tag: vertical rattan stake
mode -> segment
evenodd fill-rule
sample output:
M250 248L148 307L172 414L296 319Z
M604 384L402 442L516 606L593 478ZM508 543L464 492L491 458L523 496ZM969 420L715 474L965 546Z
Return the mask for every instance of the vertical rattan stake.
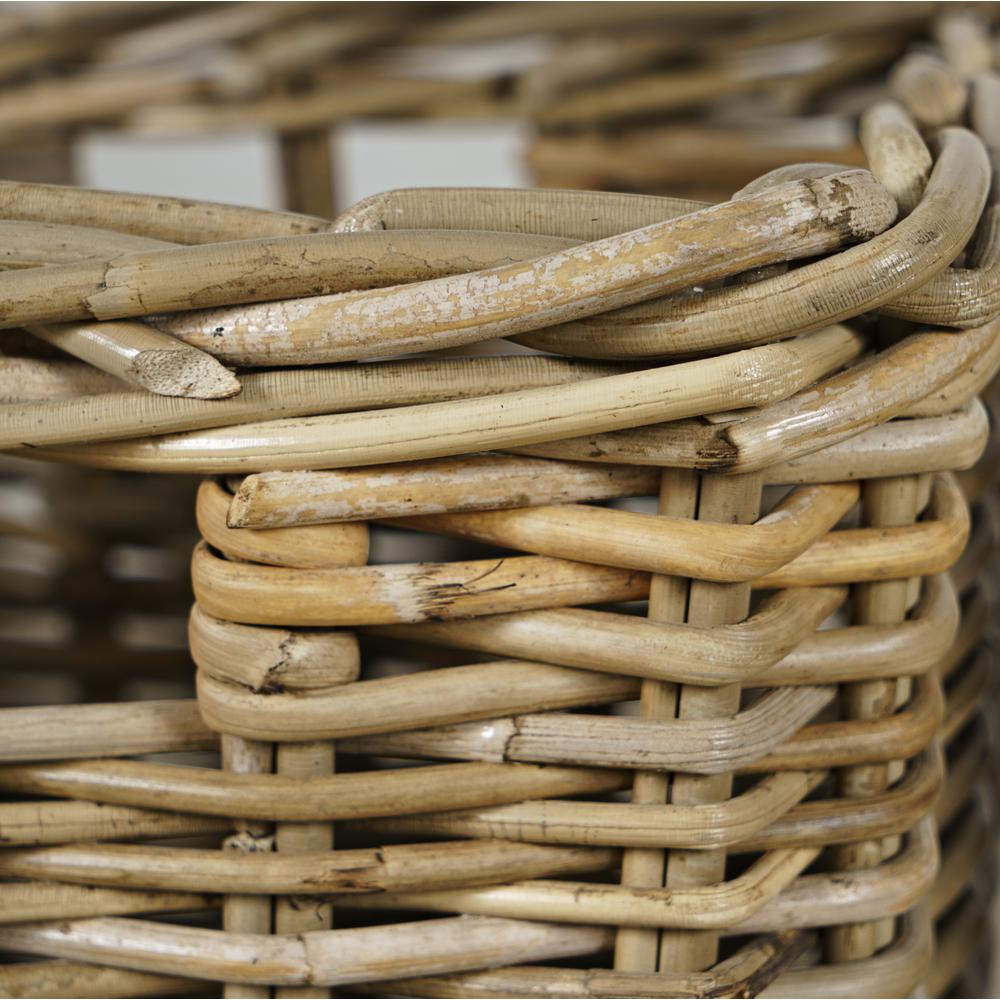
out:
M285 776L303 779L333 774L335 767L335 746L331 740L299 743L279 743L277 747L276 772ZM274 933L295 935L307 932L332 929L333 923L332 905L310 897L279 897L274 903ZM279 823L276 827L276 848L279 853L286 854L332 851L334 844L334 825L328 822L309 823ZM358 554L353 523L329 526L328 532L335 536L342 532L355 540L355 547L346 549L344 557L338 559L331 545L327 546L331 564L364 565L368 551L367 543ZM275 987L274 996L278 998L325 998L331 995L329 988L317 986ZM324 666L331 668L335 665L329 661Z
M751 523L759 517L763 476L754 473L724 478L705 475L701 482L697 517L701 521ZM739 622L747 616L751 592L750 584L721 584L695 580L690 587L688 620L692 625L707 626ZM714 932L677 930L662 935L660 965L661 971L686 971L707 969L717 960L718 934ZM666 875L666 887L700 886L721 881L725 874L726 850L705 851L674 850L669 853ZM741 692L738 684L714 688L684 685L679 689L678 718L711 718L734 715L739 709ZM724 801L731 796L733 776L729 774L706 776L679 774L673 778L671 802L678 805L692 805Z
M271 930L272 897L264 895L227 895L223 901L223 928L230 933L269 934ZM273 744L242 739L241 737L223 734L221 740L224 769L237 773L270 773L273 762ZM223 842L226 850L247 851L270 850L273 842L270 825L263 823L236 819L235 832ZM262 997L262 988L239 983L226 983L223 996L228 1000L251 1000Z
M863 493L863 523L870 527L893 527L912 523L917 513L918 476L867 481ZM909 581L904 579L856 585L854 596L855 623L887 625L896 624L906 618L906 601ZM886 926L870 922L833 928L827 933L826 948L831 961L842 961L865 958L875 953L891 934L892 920ZM855 719L875 719L893 714L896 706L897 682L894 678L847 685L842 692L844 717ZM868 797L883 792L889 785L889 764L872 764L845 769L839 776L839 793L848 798ZM883 859L883 841L872 840L833 849L832 856L836 866L849 871L876 867Z
M658 967L659 931L646 928L621 928L616 936L615 969L630 972L653 972ZM698 476L687 470L664 469L661 477L658 513L674 517L695 518L698 493ZM653 621L684 622L690 581L681 577L654 575L651 581L647 615ZM635 848L623 852L621 884L636 887L660 888L663 884L666 854L663 850ZM677 708L677 685L648 679L643 681L640 698L640 715L648 719L669 719L675 717ZM668 799L669 775L661 772L639 770L634 777L631 802L637 803L664 804Z
M281 897L275 900L274 913L274 930L276 934L297 934L309 931L330 929L332 925L332 905L313 898L305 897ZM277 773L291 777L304 778L333 773L334 768L334 744L330 742L277 744ZM332 823L281 823L276 826L275 845L279 853L290 854L333 850L334 832ZM330 989L323 987L277 987L274 992L276 998L330 997Z

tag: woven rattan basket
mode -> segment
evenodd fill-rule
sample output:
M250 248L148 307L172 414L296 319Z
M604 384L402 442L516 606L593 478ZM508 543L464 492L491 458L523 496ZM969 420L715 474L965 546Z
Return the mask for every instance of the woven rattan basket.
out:
M15 456L137 474L200 474L189 647L197 668L197 697L9 708L0 712L0 943L2 996L195 996L223 988L227 997L365 995L444 997L909 996L983 991L995 824L989 715L994 665L988 641L996 544L995 445L989 431L1000 349L993 149L998 146L996 77L949 71L964 99L940 111L942 62L916 60L896 73L897 102L873 105L861 120L867 170L811 163L762 176L722 204L573 191L409 190L375 196L331 222L302 216L27 185L10 198L8 271L0 274L0 324L26 330L93 365L25 354L7 360L0 446Z

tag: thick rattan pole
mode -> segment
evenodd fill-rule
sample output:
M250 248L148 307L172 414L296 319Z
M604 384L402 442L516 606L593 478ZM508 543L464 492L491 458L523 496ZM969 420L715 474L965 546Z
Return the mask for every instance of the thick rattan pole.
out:
M622 928L617 933L614 966L616 970L627 972L652 972L657 970L660 932L647 928ZM647 617L656 622L682 622L686 614L689 584L685 578L675 576L655 575L651 578ZM686 470L664 470L661 477L658 513L666 516L692 518L696 514L698 490L697 475ZM635 848L625 852L622 860L621 883L632 887L658 889L663 886L665 854L662 850ZM640 715L648 719L670 719L675 716L677 705L677 685L647 678L642 685L640 697ZM640 771L635 774L631 803L661 805L668 800L669 774L650 771Z
M933 165L932 157L916 126L903 107L893 101L884 101L871 107L862 115L860 123L860 138L873 173L896 199L902 216L908 215L920 201Z
M9 951L55 956L100 963L108 961L143 971L181 973L193 979L235 979L255 987L253 996L261 997L260 984L353 986L358 983L383 981L403 968L424 975L594 954L610 945L610 934L602 928L461 917L451 919L372 926L291 936L227 935L216 930L116 918L22 925L0 930L0 943Z
M333 774L335 764L335 747L332 741L277 744L277 774L303 779ZM294 934L331 929L333 925L333 905L298 897L283 897L275 900L274 917L275 934ZM321 851L332 851L334 846L334 825L328 822L278 824L276 831L276 848L279 853L297 854ZM330 990L322 986L275 987L275 997L330 997ZM364 533L366 543L362 551L346 552L340 557L345 565L365 564L368 556L367 527L363 524L347 525Z
M889 75L888 84L891 95L905 105L907 109L922 126L932 129L961 121L967 102L967 90L964 82L954 68L938 57L924 52L912 52L899 61Z
M29 446L114 439L241 424L254 421L436 402L575 382L621 373L621 367L537 356L433 358L359 365L259 371L241 377L243 392L226 400L181 399L139 392L93 368L76 363L25 358L0 358L0 402L22 404L0 407L0 446Z
M763 479L758 473L724 479L709 476L702 480L699 493L698 520L751 523L759 517ZM750 589L749 584L720 584L697 580L691 583L688 616L689 623L699 626L723 625L743 620L749 611ZM662 936L659 967L666 972L696 971L708 968L717 960L718 934L708 931L673 931ZM717 883L725 878L726 850L707 851L671 851L667 860L666 887L679 888ZM684 685L680 688L677 717L702 719L736 714L740 707L741 687L737 684L711 688ZM731 797L733 774L703 776L680 774L673 778L671 802L677 805L692 805L726 801Z
M241 482L228 512L230 527L272 529L276 527L368 518L395 517L445 512L531 506L629 496L644 496L656 490L658 478L655 469L639 467L609 467L589 463L557 462L502 455L476 455L419 463L398 463L393 466L328 472L274 473L249 476Z
M196 244L322 232L331 227L324 219L188 199L84 189L59 185L6 181L0 182L0 218L98 227L185 244Z
M875 479L866 483L863 490L863 520L868 527L889 528L912 523L918 511L918 476L908 476L889 479ZM899 623L906 618L908 580L900 579L858 585L855 591L855 619L860 624L890 625ZM848 718L873 720L891 715L896 708L897 682L895 678L867 681L846 686L843 692L843 711ZM827 954L832 961L846 961L866 958L874 954L882 942L886 929L874 921L830 929L826 938ZM847 798L864 798L883 793L890 783L889 764L873 764L846 769L839 776L840 793ZM839 847L832 853L837 866L848 871L875 867L883 861L883 844L879 839Z
M272 919L272 902L268 895L226 895L223 901L223 926L226 933L247 934L270 934ZM270 774L273 764L273 744L244 740L240 736L222 735L223 767L228 771L240 774ZM234 834L225 840L224 849L228 850L253 852L270 850L273 842L270 825L256 821L236 819ZM224 987L224 996L229 1000L251 1000L262 995L260 989L240 983L227 983Z
M330 930L333 925L332 904L300 897L279 897L274 903L274 930L276 934L296 934L309 931ZM334 745L331 741L294 744L277 744L277 772L286 776L302 778L334 773ZM276 848L279 853L292 854L320 851L332 851L334 844L334 829L331 823L318 823L278 824L276 831ZM275 997L283 998L300 997L330 997L330 989L320 986L288 986L275 988Z

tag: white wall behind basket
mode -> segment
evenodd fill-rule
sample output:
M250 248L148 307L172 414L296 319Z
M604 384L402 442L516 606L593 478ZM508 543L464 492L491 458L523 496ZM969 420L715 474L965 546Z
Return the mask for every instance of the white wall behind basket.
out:
M124 133L94 131L81 138L75 148L75 169L79 183L86 186L115 190L220 201L265 208L281 208L280 167L277 150L269 135L252 132L231 133L220 137L145 137Z
M524 157L531 133L530 126L509 120L363 120L343 123L331 132L337 204L343 208L366 196L388 189L407 186L523 186L531 184ZM246 131L178 138L95 130L77 145L77 174L82 184L121 190L224 201L266 208L281 208L280 162L276 141L267 133ZM462 46L408 45L382 53L382 64L389 77L488 80L524 71L543 64L551 53L552 40L544 35L485 41Z
M338 205L344 208L363 197L390 188L411 186L527 186L531 181L524 160L530 129L515 122L410 121L360 121L343 124L331 133ZM77 169L81 184L100 188L214 200L266 208L281 208L280 162L276 143L269 134L245 130L218 136L180 137L151 137L107 131L93 131L76 146Z
M528 186L532 181L524 161L530 128L516 122L482 122L410 121L406 122L360 121L342 126L334 138L335 168L339 186L337 197L341 204L348 205L362 197L395 187L432 186Z

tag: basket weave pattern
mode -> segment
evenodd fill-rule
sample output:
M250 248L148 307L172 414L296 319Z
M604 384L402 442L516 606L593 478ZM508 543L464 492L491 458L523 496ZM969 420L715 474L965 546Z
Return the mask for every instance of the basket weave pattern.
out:
M931 119L920 99L872 107L861 128L871 172L810 164L761 177L721 205L579 191L393 191L357 205L318 235L296 236L296 217L273 217L279 235L216 247L268 222L236 213L200 247L120 246L120 257L50 265L44 300L31 270L0 274L7 326L57 322L104 327L140 319L223 362L250 367L240 395L220 402L114 392L26 405L0 428L6 447L30 445L53 459L112 469L201 473L189 640L197 670L197 699L4 711L0 860L1 948L45 960L0 968L5 996L69 995L84 982L118 997L224 982L227 996L328 996L333 988L405 996L900 996L944 989L971 958L989 886L968 887L987 865L993 797L985 767L993 659L984 641L993 579L995 446L987 419L1000 362L995 197L990 188L996 89L981 81L970 89L972 129ZM504 337L521 346L477 356L471 346Z

